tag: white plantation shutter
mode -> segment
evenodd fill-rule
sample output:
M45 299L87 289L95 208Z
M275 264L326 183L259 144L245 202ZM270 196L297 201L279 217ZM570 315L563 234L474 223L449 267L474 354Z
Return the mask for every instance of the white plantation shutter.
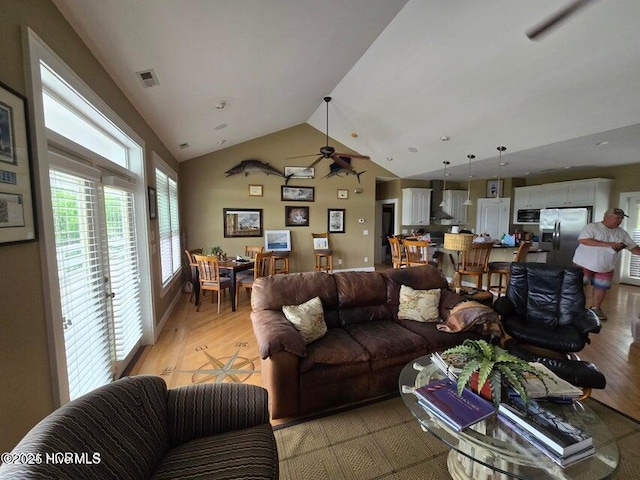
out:
M134 196L132 192L113 187L105 187L104 192L109 266L113 322L115 361L123 361L138 344L142 336L142 326L140 292L140 273L138 267L138 255L136 239L134 209Z
M177 181L160 168L156 168L156 191L158 206L159 240L162 276L163 285L170 281L176 273L180 271L181 267L180 240L178 198Z
M50 176L56 250L64 333L70 400L111 381L111 352L104 267L101 260L101 244L97 217L98 205L97 182L51 169Z
M635 244L640 245L640 198L636 198L631 200L631 207L629 215L629 219L630 227L628 231ZM640 280L640 255L630 255L629 276L634 278Z

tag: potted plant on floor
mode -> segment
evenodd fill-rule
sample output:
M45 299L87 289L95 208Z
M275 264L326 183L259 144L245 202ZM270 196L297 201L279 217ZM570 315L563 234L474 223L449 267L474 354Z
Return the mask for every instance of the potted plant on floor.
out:
M512 387L522 398L526 405L529 399L525 384L527 376L534 376L541 380L546 387L545 379L547 375L525 361L511 354L499 346L490 344L484 340L475 340L467 339L460 345L445 350L441 355L442 359L448 364L458 370L457 381L457 391L460 396L465 386L469 386L473 390L492 401L497 408L501 400L504 389L508 386Z

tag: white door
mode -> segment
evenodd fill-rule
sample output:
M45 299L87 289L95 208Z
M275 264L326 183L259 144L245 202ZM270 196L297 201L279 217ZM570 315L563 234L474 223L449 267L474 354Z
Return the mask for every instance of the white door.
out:
M630 217L625 219L621 227L627 231L635 243L640 245L640 192L635 192L631 193L623 193L620 197L620 205ZM621 257L620 282L640 286L640 256L631 254L628 250L624 250Z
M128 361L139 345L142 335L140 280L134 213L134 194L121 187L103 185L99 176L92 178L51 167L50 179L59 288L69 396L71 400L113 380L121 374Z
M509 232L509 222L510 198L480 198L478 203L475 234L479 234L488 233L492 239L501 239L502 235Z

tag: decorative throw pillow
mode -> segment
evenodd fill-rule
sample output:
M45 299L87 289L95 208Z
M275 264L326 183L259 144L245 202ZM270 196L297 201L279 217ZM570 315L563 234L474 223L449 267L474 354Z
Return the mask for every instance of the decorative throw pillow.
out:
M439 306L441 293L440 289L422 290L417 290L405 285L401 285L399 299L399 305L398 318L423 322L435 322L439 320Z
M504 338L504 332L501 322L497 314L492 308L475 301L463 301L452 308L449 317L442 323L437 325L438 330L450 333L454 333L466 331L473 331L485 336Z
M327 331L327 327L324 318L323 306L320 298L317 296L300 305L283 306L282 309L285 316L289 322L291 322L301 335L305 344L308 344L324 336Z

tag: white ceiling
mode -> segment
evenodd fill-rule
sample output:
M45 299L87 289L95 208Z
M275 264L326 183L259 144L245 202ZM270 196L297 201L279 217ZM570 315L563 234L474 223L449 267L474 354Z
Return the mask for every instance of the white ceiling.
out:
M183 161L305 122L325 132L325 94L334 97L329 106L329 135L401 177L442 178L443 161L450 161L448 180L467 180L467 154L476 154L471 173L477 178L495 178L498 168L497 145L506 145L501 177L518 177L566 167L608 166L640 162L640 0L596 0L535 43L524 34L571 0L446 0L52 0L176 158ZM134 72L154 68L161 85L145 89ZM227 102L223 110L213 107L220 102Z

